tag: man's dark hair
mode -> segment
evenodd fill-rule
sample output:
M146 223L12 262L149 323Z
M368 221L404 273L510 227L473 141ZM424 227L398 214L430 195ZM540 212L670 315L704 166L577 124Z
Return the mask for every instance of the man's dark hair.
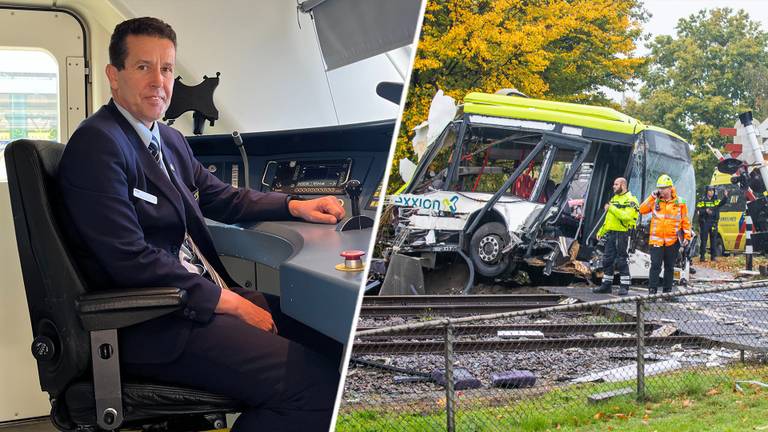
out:
M129 35L140 36L151 36L170 40L176 48L176 34L170 25L156 18L150 17L142 17L127 20L117 25L114 30L110 40L109 51L110 64L114 65L119 70L125 69L125 61L127 54L126 40Z

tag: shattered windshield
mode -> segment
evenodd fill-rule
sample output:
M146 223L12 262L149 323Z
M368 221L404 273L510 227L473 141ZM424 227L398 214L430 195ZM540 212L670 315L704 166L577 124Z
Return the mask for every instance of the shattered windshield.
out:
M421 161L419 169L414 180L414 187L410 193L420 194L425 193L431 190L443 190L446 184L448 168L452 158L453 148L457 138L457 124L450 124L434 144L437 147L429 150L425 156L425 160Z
M510 176L531 153L542 138L542 133L487 127L472 127L464 143L459 163L457 180L450 189L461 192L496 193ZM524 167L521 175L504 194L542 203L547 202L563 179L575 156L575 151L554 148L540 153Z
M691 219L695 210L695 178L694 169L690 161L688 144L681 140L661 132L653 131L645 131L648 145L648 152L645 190L649 193L656 189L656 182L659 176L666 174L671 177L678 195L687 202L688 215Z

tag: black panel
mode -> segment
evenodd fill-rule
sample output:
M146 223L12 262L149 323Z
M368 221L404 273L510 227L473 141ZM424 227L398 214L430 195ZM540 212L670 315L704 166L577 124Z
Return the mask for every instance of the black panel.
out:
M277 190L309 198L329 194L336 195L345 200L345 208L350 209L349 204L336 178L334 185L322 185L300 184L302 173L327 164L341 161L349 170L349 179L359 180L363 186L359 204L364 213L371 215L376 209L374 196L382 181L385 170L395 122L391 120L351 125L271 132L247 133L241 134L248 157L251 189L263 191ZM220 180L241 187L245 186L243 162L230 134L188 137L192 149L199 161ZM275 178L281 166L292 179L284 178L278 183Z
M248 155L252 156L269 155L279 153L292 153L326 151L376 151L388 153L395 124L394 120L338 126L281 131L249 133L241 134ZM227 155L240 156L230 135L207 135L187 138L195 155L199 157L217 155Z

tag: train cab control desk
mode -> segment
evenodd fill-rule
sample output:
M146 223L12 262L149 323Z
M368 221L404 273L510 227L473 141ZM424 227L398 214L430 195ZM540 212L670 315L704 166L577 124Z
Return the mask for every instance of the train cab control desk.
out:
M339 231L336 225L301 222L258 222L250 224L228 225L206 220L217 250L221 255L238 258L260 264L277 273L277 278L269 278L268 284L275 283L277 287L258 286L260 290L273 291L279 290L282 312L344 344L348 341L358 297L364 275L363 271L340 271L335 267L345 259L341 254L345 251L368 251L373 228ZM258 285L265 283L260 279Z

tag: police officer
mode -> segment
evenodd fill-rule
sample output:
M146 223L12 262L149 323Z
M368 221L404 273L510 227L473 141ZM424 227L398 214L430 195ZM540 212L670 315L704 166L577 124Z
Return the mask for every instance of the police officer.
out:
M699 225L699 233L701 238L700 245L700 261L705 261L705 255L708 238L709 238L711 260L716 261L716 243L720 211L719 209L727 202L727 191L723 191L723 199L719 198L714 187L708 184L705 195L696 203Z
M663 292L667 293L672 291L674 275L674 266L681 246L686 246L691 238L690 223L687 213L687 205L684 199L678 197L670 175L662 174L657 181L657 189L640 205L639 214L652 213L649 241L651 263L649 277L649 294L656 294L659 283L659 274L663 265L664 269Z
M627 295L631 280L628 263L629 231L635 227L638 216L638 200L627 189L627 180L621 177L616 179L613 184L614 195L605 207L605 221L597 234L598 239L605 237L605 247L603 257L603 280L601 286L593 289L593 293L611 293L614 275L614 269L617 268L620 274L620 282L619 295Z

